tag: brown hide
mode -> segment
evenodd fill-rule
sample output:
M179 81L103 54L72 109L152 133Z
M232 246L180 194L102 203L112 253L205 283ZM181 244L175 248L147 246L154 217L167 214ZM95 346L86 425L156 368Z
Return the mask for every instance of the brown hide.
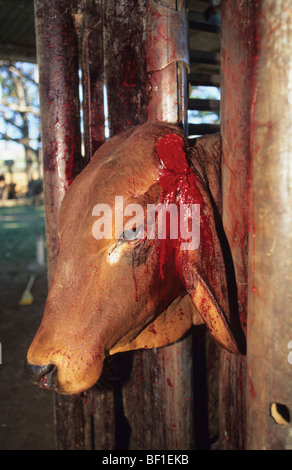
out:
M187 140L180 129L169 124L155 123L133 128L111 139L98 150L89 164L75 180L65 195L60 212L60 249L57 266L51 284L41 325L28 351L27 359L32 379L41 386L66 394L78 393L91 387L99 378L105 355L133 349L158 347L175 342L185 334L193 324L205 323L213 338L231 352L238 352L235 340L231 331L225 270L221 247L216 229L214 207L217 216L220 212L220 139L218 135L198 139L193 148L188 148ZM183 249L183 236L150 239L145 233L141 239L118 240L115 233L115 196L123 196L124 205L139 204L145 212L148 204L196 204L200 204L200 243L196 249ZM95 239L93 225L100 220L92 210L97 204L105 204L112 209L112 233L108 235L106 219L103 226L105 238ZM136 223L137 231L140 225L146 227L146 219Z

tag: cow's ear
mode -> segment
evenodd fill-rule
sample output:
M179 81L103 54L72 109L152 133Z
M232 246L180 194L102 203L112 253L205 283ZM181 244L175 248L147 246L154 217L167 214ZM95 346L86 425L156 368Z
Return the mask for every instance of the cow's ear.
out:
M210 194L200 179L193 173L193 181L191 186L196 188L195 200L199 201L200 208L199 219L200 236L194 249L191 244L187 244L180 240L177 253L177 265L181 274L182 279L195 307L201 316L208 329L211 336L221 345L230 352L238 353L238 347L230 325L230 314L226 272L223 254L216 227L214 211L211 201Z
M188 294L178 297L159 315L136 336L132 339L130 333L130 337L122 338L109 352L110 355L120 352L132 350L157 348L172 344L180 339L189 331L193 324L200 324L204 323L193 304L192 300Z
M183 207L195 208L191 225L198 222L199 230L189 231L189 217L180 218L180 228L182 232L182 223L186 224L185 231L187 235L194 233L194 240L190 243L181 238L178 243L176 266L180 272L182 279L194 305L205 323L212 337L227 350L238 353L237 345L230 324L230 315L226 274L222 250L216 227L214 208L219 213L217 205L218 201L213 200L216 188L220 188L220 180L213 162L219 161L220 154L217 143L221 140L216 137L211 139L211 145L205 138L196 144L187 157L185 143L181 136L171 133L165 135L158 141L156 149L159 158L163 165L163 169L160 173L160 183L162 187L162 197L171 202L170 197L178 188L176 201L180 204L180 212ZM194 324L198 324L196 316L196 320L194 316ZM198 158L202 153L202 161ZM199 152L200 146L204 150Z

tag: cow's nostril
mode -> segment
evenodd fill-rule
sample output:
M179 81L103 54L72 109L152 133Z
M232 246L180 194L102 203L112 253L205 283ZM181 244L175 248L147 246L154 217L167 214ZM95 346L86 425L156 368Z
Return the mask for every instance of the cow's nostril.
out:
M53 390L55 387L55 381L57 370L56 366L53 364L41 365L43 366L30 364L27 360L25 363L25 371L30 380L36 385L46 389Z

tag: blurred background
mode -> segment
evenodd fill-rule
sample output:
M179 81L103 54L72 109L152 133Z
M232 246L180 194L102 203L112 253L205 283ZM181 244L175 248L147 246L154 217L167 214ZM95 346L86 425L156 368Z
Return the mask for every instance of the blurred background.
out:
M31 449L55 449L53 425L53 397L32 385L25 376L23 367L27 349L41 319L47 293L46 250L43 196L42 163L38 90L38 72L36 64L23 62L13 62L2 60L0 64L0 294L0 332L1 354L0 377L0 450Z

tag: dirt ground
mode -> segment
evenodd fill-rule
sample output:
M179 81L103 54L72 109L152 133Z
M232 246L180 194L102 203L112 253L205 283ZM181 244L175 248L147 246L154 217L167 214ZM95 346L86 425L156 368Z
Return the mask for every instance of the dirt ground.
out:
M47 279L45 271L38 272L32 290L34 300L31 305L23 306L19 305L19 300L30 276L29 271L11 273L0 276L1 296L1 303L0 340L2 348L2 363L0 367L0 450L46 450L55 449L53 409L53 398L52 394L38 388L31 384L24 374L24 362L27 349L40 321L42 314L47 293Z

